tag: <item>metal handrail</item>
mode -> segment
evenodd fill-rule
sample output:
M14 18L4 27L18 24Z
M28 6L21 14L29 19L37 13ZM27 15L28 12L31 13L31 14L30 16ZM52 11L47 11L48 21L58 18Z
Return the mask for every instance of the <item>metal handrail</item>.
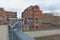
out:
M24 33L24 32L21 31L21 30L14 30L18 28L14 28L14 26L10 24L8 25L8 29L9 29L9 40L35 40L34 38ZM13 28L14 28L14 29Z

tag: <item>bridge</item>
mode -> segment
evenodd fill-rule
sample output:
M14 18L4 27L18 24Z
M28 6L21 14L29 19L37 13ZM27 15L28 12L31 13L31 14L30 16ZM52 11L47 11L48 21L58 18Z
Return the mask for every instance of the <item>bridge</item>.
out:
M34 31L24 32L18 29L19 27L17 25L21 24L20 26L22 26L22 24L20 23L22 22L17 22L13 25L9 24L10 25L0 25L0 40L35 40L34 37L36 38L37 37L41 37L53 35L58 35L59 34L60 36L60 29L48 30L38 31Z
M1 25L0 28L0 40L35 40L32 36L28 35L17 28L19 28L19 27L15 25L17 25L22 22L17 22L13 25L10 24L6 25ZM20 26L21 26L21 25L20 24Z

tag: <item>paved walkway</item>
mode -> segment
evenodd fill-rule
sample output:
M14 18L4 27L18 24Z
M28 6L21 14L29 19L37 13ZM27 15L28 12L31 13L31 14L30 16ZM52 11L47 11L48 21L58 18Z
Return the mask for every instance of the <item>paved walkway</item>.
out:
M24 32L27 33L29 35L31 35L33 37L41 37L46 36L57 35L59 34L60 36L60 29L56 29L54 30L50 30L40 31L36 31Z
M8 32L8 28L7 25L0 25L0 40L9 40Z

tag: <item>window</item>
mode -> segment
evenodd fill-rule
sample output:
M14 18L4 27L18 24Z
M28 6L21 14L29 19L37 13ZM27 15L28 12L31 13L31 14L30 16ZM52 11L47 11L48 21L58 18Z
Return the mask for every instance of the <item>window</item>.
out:
M36 20L36 24L40 23L39 22L37 17Z
M34 23L32 21L28 21L29 25L30 24Z
M34 18L28 18L28 22L29 24L33 24L33 20L32 19Z
M28 18L28 20L32 20L34 18Z
M38 29L38 26L36 26L36 29Z
M38 20L38 18L35 19Z
M32 21L34 19L32 18L28 18L28 21Z

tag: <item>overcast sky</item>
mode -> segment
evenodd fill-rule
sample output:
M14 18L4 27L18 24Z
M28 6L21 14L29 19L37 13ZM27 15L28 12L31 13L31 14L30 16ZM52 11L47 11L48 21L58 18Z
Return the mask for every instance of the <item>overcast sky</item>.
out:
M0 0L0 7L2 7L6 10L11 11L17 11L18 17L21 16L21 12L29 6L32 5L39 5L40 9L44 11L50 10L54 11L55 10L60 10L60 0Z

